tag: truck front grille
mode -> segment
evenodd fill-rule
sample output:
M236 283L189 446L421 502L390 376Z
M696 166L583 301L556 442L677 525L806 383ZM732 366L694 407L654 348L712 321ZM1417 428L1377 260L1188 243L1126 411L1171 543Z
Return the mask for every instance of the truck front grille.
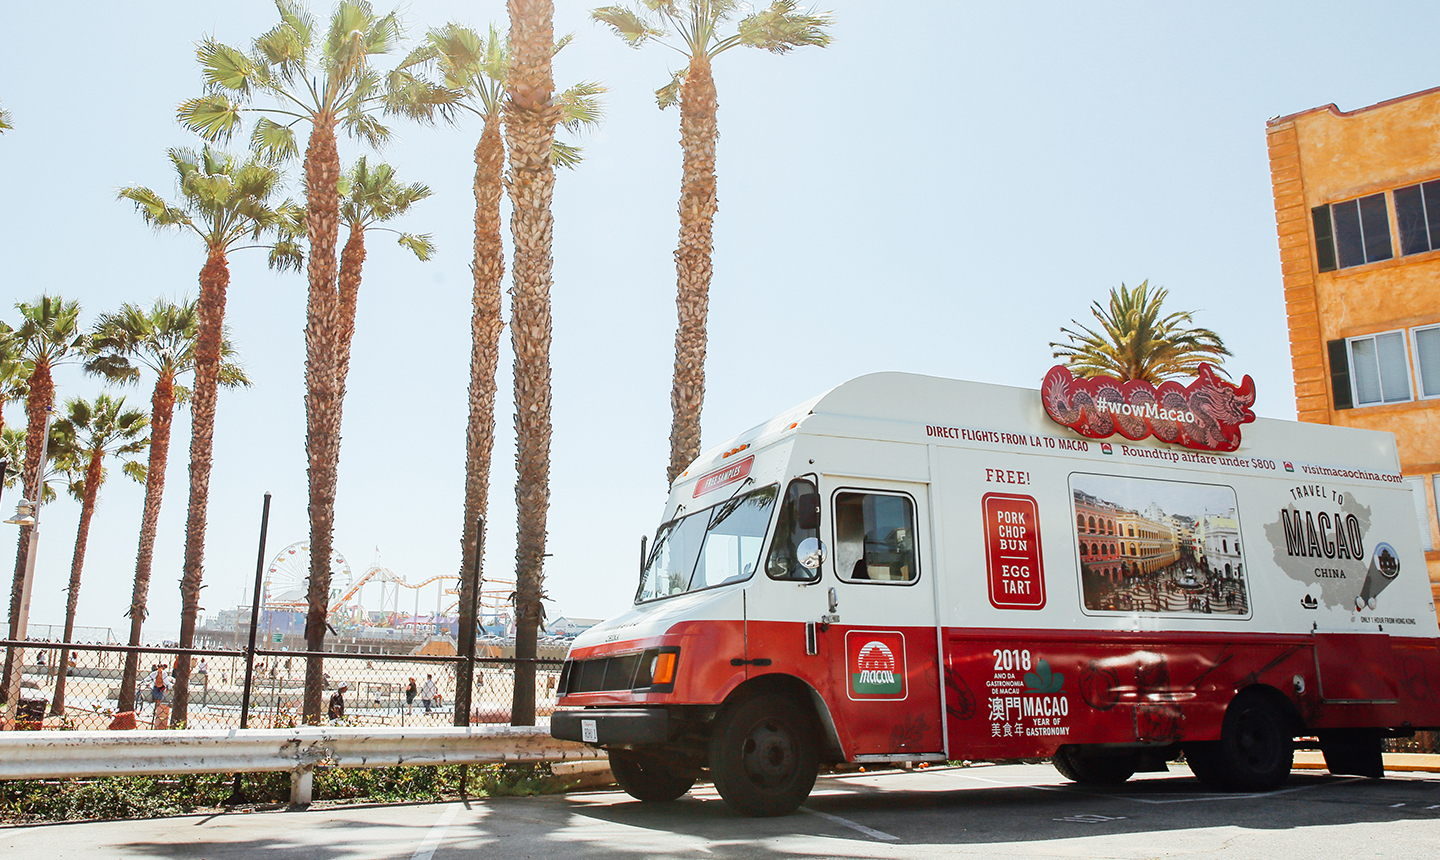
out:
M571 694L614 691L644 690L648 692L666 692L673 689L673 683L658 686L652 683L651 670L655 657L662 651L679 651L668 647L588 659L577 660L567 659L562 669L558 692L562 696Z

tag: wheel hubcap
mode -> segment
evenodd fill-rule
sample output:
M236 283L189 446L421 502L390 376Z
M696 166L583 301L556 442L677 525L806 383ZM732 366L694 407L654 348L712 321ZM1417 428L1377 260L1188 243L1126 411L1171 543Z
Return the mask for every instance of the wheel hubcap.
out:
M742 759L745 771L750 780L760 786L774 786L788 779L793 773L795 766L795 753L793 741L788 732L777 723L766 721L757 724L746 737L742 752Z
M1276 764L1279 754L1279 746L1275 734L1264 717L1251 712L1246 714L1237 727L1236 738L1238 751L1243 759L1253 770L1260 771L1268 770Z

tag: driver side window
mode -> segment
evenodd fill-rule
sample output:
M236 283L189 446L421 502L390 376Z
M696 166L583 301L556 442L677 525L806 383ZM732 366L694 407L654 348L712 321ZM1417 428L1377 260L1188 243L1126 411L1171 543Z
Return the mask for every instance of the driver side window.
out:
M914 505L907 496L843 490L834 496L834 519L836 536L835 569L840 578L856 581L912 582L919 576L915 544Z
M802 542L808 539L819 540L818 506L819 498L814 482L801 478L791 481L787 488L777 520L773 541L766 562L766 574L773 579L809 581L818 577L818 571L809 569L801 564L800 549Z

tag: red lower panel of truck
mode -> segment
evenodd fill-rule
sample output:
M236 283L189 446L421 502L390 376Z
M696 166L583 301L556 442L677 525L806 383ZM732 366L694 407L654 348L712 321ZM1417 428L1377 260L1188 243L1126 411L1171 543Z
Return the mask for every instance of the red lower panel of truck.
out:
M1440 726L1440 654L1435 640L1368 634L1265 635L1212 633L945 629L944 658L941 673L935 628L837 624L817 630L814 654L808 653L803 622L685 621L658 637L577 649L571 659L585 659L662 645L681 646L674 693L652 694L618 690L566 696L561 707L720 703L741 683L765 674L791 674L816 690L827 704L844 756L919 756L944 752L950 759L1041 758L1066 743L1160 744L1218 738L1226 707L1238 691L1257 684L1271 687L1291 702L1308 728ZM941 732L944 712L949 745Z
M1238 691L1257 684L1269 686L1290 701L1308 728L1435 726L1440 723L1440 657L1435 640L1394 638L1376 634L1322 634L1295 636L1168 632L1164 634L1068 631L952 630L946 632L946 697L952 758L1003 758L1047 755L1062 743L1164 743L1218 738L1226 707Z

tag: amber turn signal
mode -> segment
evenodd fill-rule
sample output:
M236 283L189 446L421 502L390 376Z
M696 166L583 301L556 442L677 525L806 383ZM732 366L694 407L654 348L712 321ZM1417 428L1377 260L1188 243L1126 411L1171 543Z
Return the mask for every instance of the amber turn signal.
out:
M674 680L677 654L672 652L663 652L656 655L652 661L651 672L651 679L652 685L662 685L673 684Z

